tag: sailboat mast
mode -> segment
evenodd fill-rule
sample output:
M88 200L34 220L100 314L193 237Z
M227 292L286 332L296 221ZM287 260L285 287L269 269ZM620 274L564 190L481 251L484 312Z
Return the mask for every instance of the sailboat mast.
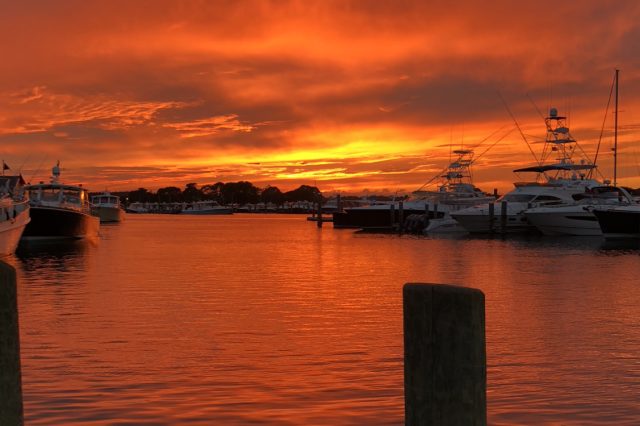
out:
M613 185L617 187L617 147L618 125L618 85L619 71L617 68L615 71L615 104L614 127L614 166Z

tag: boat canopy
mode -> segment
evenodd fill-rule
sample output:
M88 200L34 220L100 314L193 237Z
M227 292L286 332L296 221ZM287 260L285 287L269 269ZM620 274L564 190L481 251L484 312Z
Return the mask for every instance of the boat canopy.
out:
M555 170L557 171L578 170L590 170L596 168L597 166L590 164L554 164L550 165L545 165L529 167L514 170L513 172L531 172L542 173Z

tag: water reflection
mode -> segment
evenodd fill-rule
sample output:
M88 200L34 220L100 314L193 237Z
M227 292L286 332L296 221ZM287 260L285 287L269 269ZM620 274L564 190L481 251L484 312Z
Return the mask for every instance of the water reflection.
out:
M19 262L22 269L27 277L34 273L39 273L46 270L48 274L55 273L50 277L53 281L57 278L64 278L64 275L75 272L81 271L85 270L88 251L96 247L96 242L88 240L52 240L50 241L21 241L15 255Z
M23 406L21 384L19 331L18 320L16 278L15 269L0 260L0 425L21 425L23 421Z

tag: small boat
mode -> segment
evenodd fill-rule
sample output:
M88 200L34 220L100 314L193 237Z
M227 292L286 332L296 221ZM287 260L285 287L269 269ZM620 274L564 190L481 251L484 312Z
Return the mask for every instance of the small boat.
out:
M119 197L108 192L105 192L91 197L92 211L94 215L99 217L101 223L120 222L124 220L124 212L120 203L120 199Z
M30 221L30 208L28 199L24 190L24 181L22 176L0 176L0 256L5 256L14 253L25 228Z
M150 211L148 205L146 205L146 203L137 202L133 202L126 208L126 212L128 213L137 214L149 213Z
M59 162L53 168L50 183L39 182L41 183L26 186L29 196L31 220L25 229L22 238L24 240L71 239L92 238L98 237L99 225L99 218L92 215L87 190L81 186L63 184L59 182L60 172Z
M184 203L180 214L199 215L224 215L232 214L233 210L231 207L223 206L218 203L214 201L196 201L198 202Z

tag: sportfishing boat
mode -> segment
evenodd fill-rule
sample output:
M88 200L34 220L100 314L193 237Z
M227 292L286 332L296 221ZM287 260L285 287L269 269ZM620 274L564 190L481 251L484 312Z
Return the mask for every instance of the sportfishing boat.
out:
M94 238L98 236L99 226L99 218L90 214L91 210L87 190L81 186L63 184L59 181L60 175L59 161L52 169L52 176L49 183L41 182L37 184L25 186L29 194L31 221L25 229L22 238L26 240L69 239Z
M124 219L124 212L121 205L119 197L108 192L105 192L91 197L92 212L94 215L99 217L101 223L120 222Z
M593 212L597 219L603 235L607 239L617 239L640 238L640 205L634 204L635 205L622 206L610 208L596 208Z
M0 256L5 256L14 253L25 228L30 221L30 206L24 188L25 183L22 176L0 176Z
M473 162L474 151L466 149L452 151L458 157L421 188L413 192L413 198L402 201L402 206L399 201L350 208L333 214L334 228L387 229L399 221L401 206L404 217L412 215L427 215L430 220L441 218L448 219L451 212L482 203L494 201L495 197L480 190L472 184L471 166ZM433 183L437 184L433 190L424 190Z
M599 186L592 188L588 188L584 194L573 194L574 202L550 206L538 207L525 210L525 215L529 223L534 226L545 235L556 235L591 236L602 235L601 228L594 213L595 209L609 208L635 204L630 194L624 188L609 186Z
M452 217L471 233L486 233L495 232L504 233L532 231L536 229L527 219L525 211L532 208L552 205L569 204L574 202L574 195L584 193L586 189L603 185L596 180L590 178L592 171L597 167L585 158L575 163L572 157L575 151L576 141L570 134L569 129L566 125L566 117L558 115L557 108L551 108L549 116L545 118L547 133L542 158L536 166L514 170L515 173L525 172L536 173L536 181L514 183L515 188L500 198L494 203L480 205L453 212ZM556 163L544 164L553 153L557 153Z
M198 202L184 203L179 214L200 215L212 215L233 214L233 210L231 207L223 206L218 203L214 201L196 201Z

